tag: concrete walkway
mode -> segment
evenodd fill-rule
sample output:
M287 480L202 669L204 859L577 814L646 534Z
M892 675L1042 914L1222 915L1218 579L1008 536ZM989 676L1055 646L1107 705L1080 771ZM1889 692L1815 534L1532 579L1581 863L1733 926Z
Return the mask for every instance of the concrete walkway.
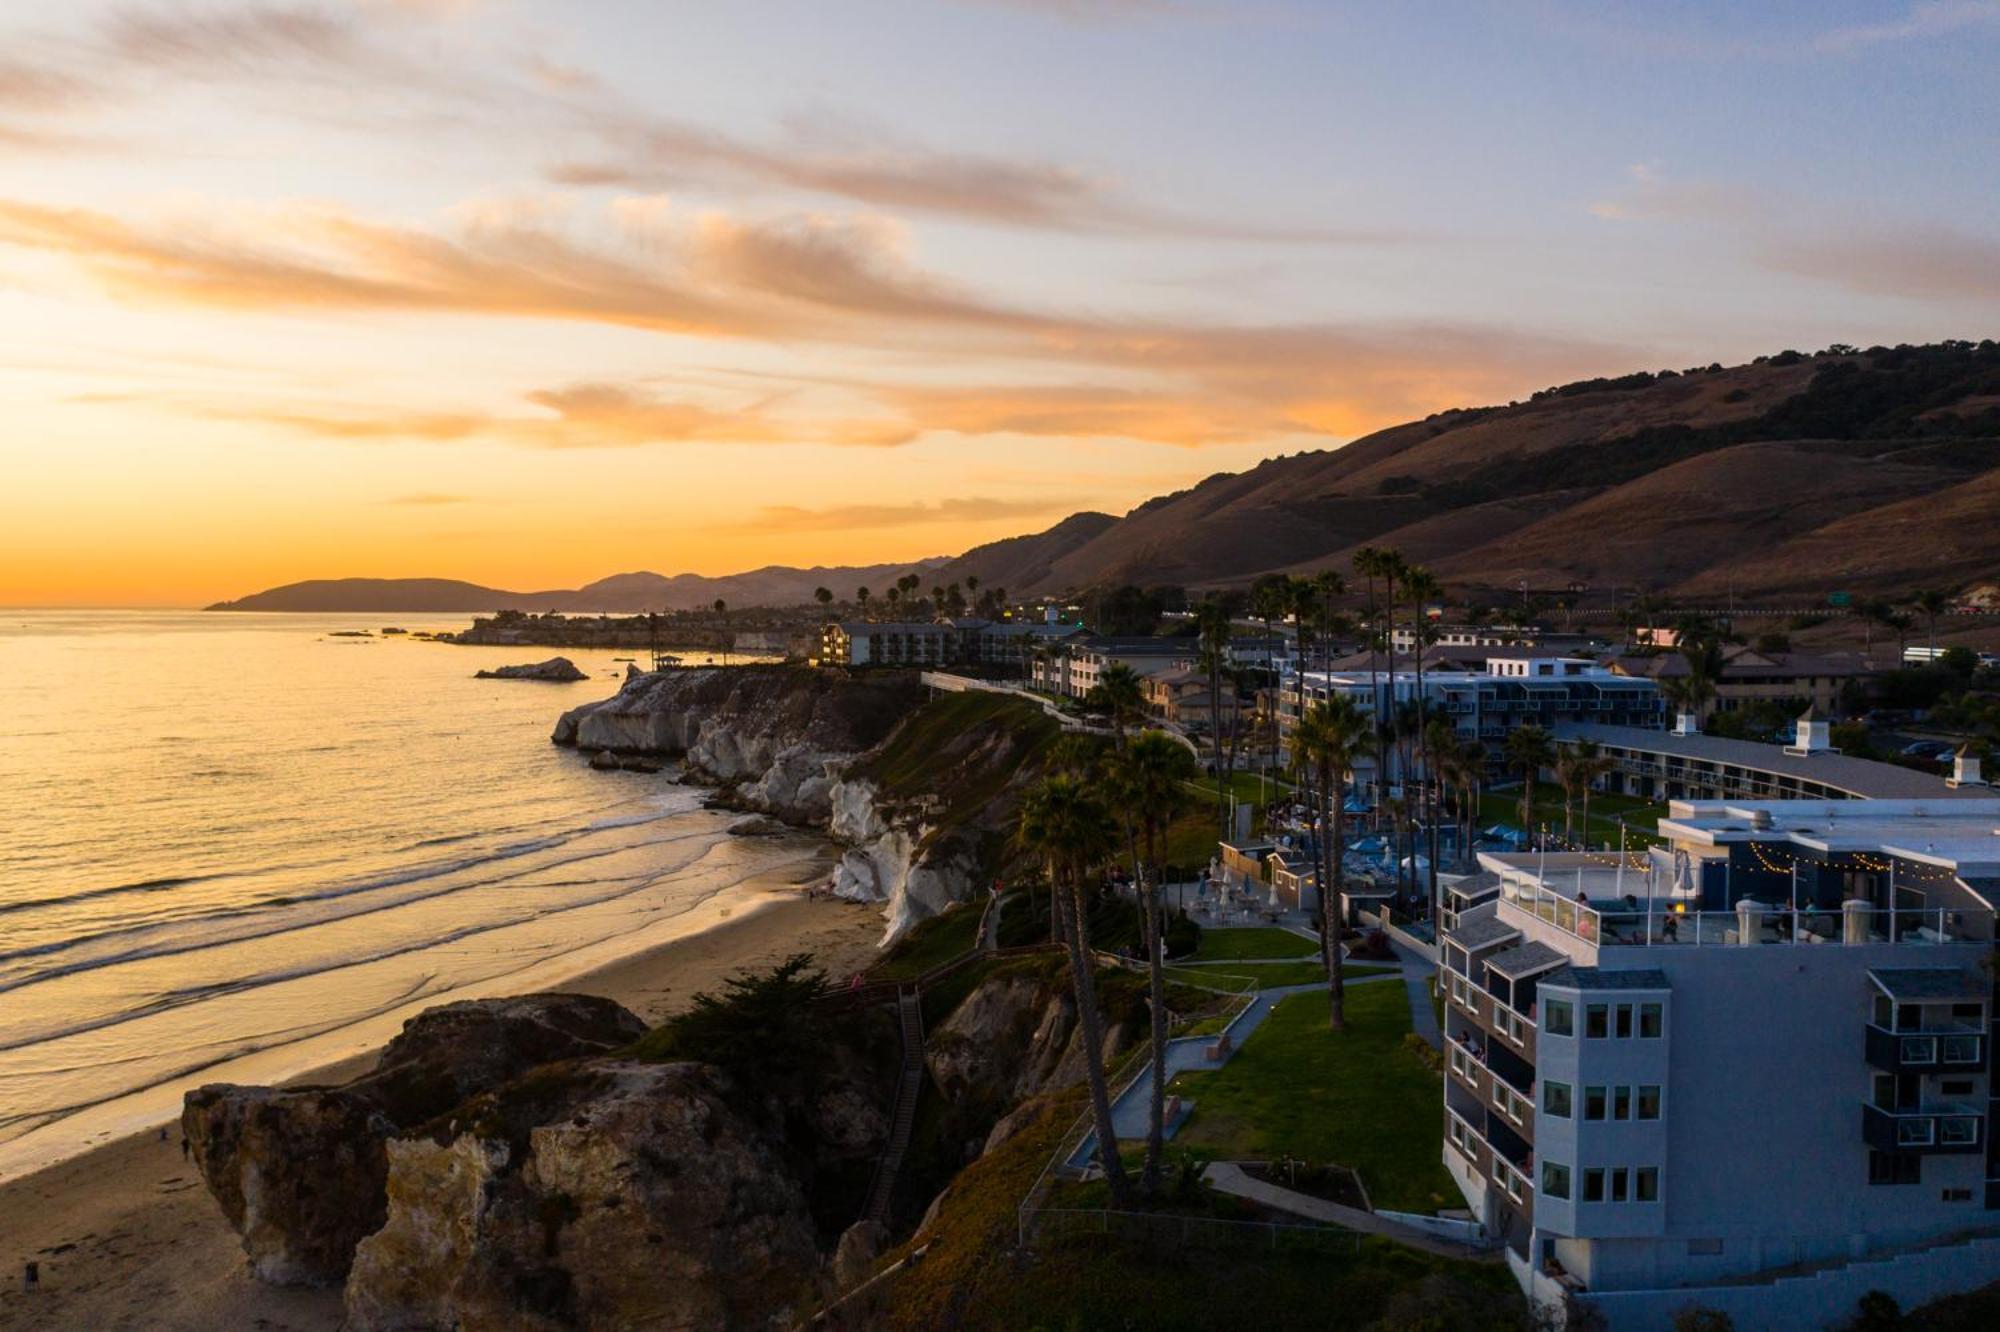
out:
M1207 1057L1221 1035L1176 1038L1168 1042L1164 1062L1168 1080L1183 1071L1216 1069L1225 1064L1264 1021L1280 1000L1294 994L1326 991L1325 982L1259 990L1251 1004L1225 1029L1230 1041L1220 1059ZM1121 1141L1145 1138L1149 1128L1152 1073L1150 1060L1145 1060L1135 1078L1114 1097L1112 1108L1113 1131ZM1080 1170L1089 1165L1095 1156L1095 1130L1089 1132L1063 1165ZM1188 1105L1165 1125L1165 1136L1170 1140L1193 1107ZM1348 986L1400 979L1393 972L1347 980Z
M1436 1050L1443 1051L1443 1039L1436 1012L1430 997L1429 980L1437 969L1428 959L1393 938L1391 944L1401 964L1409 1001L1412 1029Z
M1422 1230L1363 1211L1255 1179L1234 1163L1216 1162L1208 1167L1203 1178L1219 1191L1244 1198L1281 1211L1387 1239L1449 1258L1490 1261L1499 1261L1497 1251L1452 1242Z

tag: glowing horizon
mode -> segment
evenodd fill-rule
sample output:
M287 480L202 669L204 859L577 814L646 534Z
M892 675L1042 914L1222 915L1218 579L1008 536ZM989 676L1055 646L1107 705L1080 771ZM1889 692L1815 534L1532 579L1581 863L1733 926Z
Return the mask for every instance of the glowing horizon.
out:
M1444 5L1422 16L1291 0L940 0L934 4L557 5L539 0L332 0L50 7L0 1L0 468L0 605L200 605L311 577L441 577L530 591L646 568L666 574L915 560L1042 528L1081 508L1115 512L1217 473L1453 407L1509 400L1565 379L1827 346L1988 335L2000 304L2000 203L1983 126L2000 123L2000 4L1672 4L1620 19L1574 3Z

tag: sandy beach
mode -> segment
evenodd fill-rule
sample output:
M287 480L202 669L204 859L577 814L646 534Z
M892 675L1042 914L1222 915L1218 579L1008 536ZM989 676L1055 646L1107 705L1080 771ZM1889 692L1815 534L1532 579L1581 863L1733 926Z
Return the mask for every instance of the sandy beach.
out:
M337 1330L342 1316L340 1291L268 1287L248 1276L239 1244L192 1167L181 1158L178 1129L169 1129L163 1141L157 1129L132 1135L0 1187L0 1328ZM797 869L779 881L747 886L731 899L731 917L700 932L603 965L552 988L611 997L653 1023L672 1015L737 971L766 967L796 952L812 953L831 977L843 977L869 964L882 928L878 911L828 898L807 899L796 886L808 877ZM367 1070L375 1057L367 1054L316 1070L296 1082L338 1082ZM24 1290L24 1266L39 1263L39 1289Z

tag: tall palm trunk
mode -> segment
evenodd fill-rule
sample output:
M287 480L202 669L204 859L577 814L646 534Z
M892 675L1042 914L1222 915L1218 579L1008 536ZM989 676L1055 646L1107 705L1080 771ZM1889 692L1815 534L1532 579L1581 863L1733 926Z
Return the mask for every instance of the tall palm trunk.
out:
M1167 1037L1163 956L1163 915L1155 860L1157 843L1151 823L1146 828L1146 868L1143 894L1149 921L1148 978L1151 1090L1145 1163L1141 1187L1148 1197L1155 1196L1160 1188L1164 1150L1165 1060Z
M1114 1206L1126 1204L1129 1188L1116 1137L1106 1074L1102 1063L1103 1037L1094 979L1094 963L1088 943L1087 909L1082 894L1082 875L1073 868L1070 875L1069 908L1070 945L1068 949L1073 986L1084 1047L1086 1079L1088 1083L1099 1159Z
M1324 957L1329 979L1329 1021L1331 1031L1340 1032L1345 1028L1342 931L1334 906L1340 896L1344 850L1344 782L1342 774L1334 770L1339 765L1327 765L1322 773L1323 803L1327 808L1327 825L1331 831L1326 850L1329 869L1321 881L1322 940Z

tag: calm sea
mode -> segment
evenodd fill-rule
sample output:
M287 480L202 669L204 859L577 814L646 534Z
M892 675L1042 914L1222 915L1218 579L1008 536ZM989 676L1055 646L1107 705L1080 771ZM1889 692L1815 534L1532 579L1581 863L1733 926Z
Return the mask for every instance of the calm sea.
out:
M807 853L794 843L724 837L727 816L699 809L701 793L654 775L595 772L547 738L560 711L615 691L627 653L565 651L592 678L575 684L474 680L476 670L551 655L545 650L459 647L379 634L380 628L457 629L466 617L0 611L0 1178L73 1153L103 1137L171 1117L185 1088L211 1080L270 1081L379 1044L411 1013L440 997L519 992L715 923L743 880Z

